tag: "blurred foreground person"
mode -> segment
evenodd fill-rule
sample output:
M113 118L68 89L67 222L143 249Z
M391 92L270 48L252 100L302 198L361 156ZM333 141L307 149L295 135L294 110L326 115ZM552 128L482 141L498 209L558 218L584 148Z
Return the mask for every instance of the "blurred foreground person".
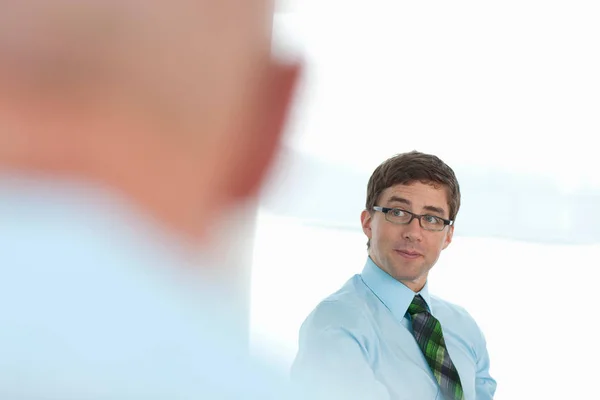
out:
M218 230L223 218L255 194L276 151L298 68L273 61L270 50L272 7L266 0L135 1L131 0L5 0L0 13L0 399L197 399L280 398L280 388L256 362L246 359L228 320L225 291L218 284L219 266L198 255L213 246L213 232Z

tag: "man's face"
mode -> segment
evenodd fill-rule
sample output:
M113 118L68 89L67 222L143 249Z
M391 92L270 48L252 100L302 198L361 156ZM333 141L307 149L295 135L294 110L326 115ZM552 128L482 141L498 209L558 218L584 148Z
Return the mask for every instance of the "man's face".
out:
M384 271L417 293L426 283L428 272L437 261L440 254L451 242L453 233L453 226L447 226L441 231L428 231L423 229L416 218L409 224L399 225L387 221L384 213L370 210L364 210L361 216L363 231L370 240L369 256ZM406 185L400 184L387 188L378 199L377 206L392 208L400 208L414 213L431 215L449 219L449 208L446 190L443 186L437 188L432 185L416 182Z

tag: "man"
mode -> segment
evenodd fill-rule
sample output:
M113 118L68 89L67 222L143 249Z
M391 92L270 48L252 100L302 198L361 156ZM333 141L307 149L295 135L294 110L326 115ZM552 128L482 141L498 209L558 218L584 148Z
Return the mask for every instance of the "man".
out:
M321 302L305 321L300 332L299 350L292 369L293 380L312 387L315 398L337 397L351 399L412 399L479 400L492 399L497 385L489 373L489 359L484 336L465 309L429 294L427 282L428 274L442 252L452 241L455 220L460 204L459 185L452 169L435 156L414 151L392 157L377 167L368 182L366 208L361 215L362 229L368 239L368 258L362 273L354 276L338 291Z
M270 57L271 5L265 0L136 1L132 0L4 0L0 14L0 399L281 399L281 387L257 361L246 359L231 322L232 317L220 275L228 274L206 259L198 265L198 249L206 255L225 217L255 194L277 148L298 67L279 63Z

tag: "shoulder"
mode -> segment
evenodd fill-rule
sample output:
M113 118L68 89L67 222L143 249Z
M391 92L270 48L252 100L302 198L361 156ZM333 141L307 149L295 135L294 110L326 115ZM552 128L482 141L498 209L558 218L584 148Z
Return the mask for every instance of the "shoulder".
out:
M359 275L355 275L344 284L339 290L322 300L307 317L302 327L302 330L324 330L342 327L347 330L359 329L364 327L368 320L369 311L367 291Z
M0 186L0 216L11 216L0 228L0 299L0 337L11 340L0 340L0 376L12 376L19 370L19 379L0 386L0 397L41 398L90 398L281 398L278 393L285 390L284 375L261 361L240 355L242 346L236 333L219 320L228 310L219 308L218 289L186 265L178 251L145 229L145 222L126 212L111 213L120 208L83 206L77 200L51 201L52 196L45 198L21 196L14 200L3 199ZM74 385L73 382L103 382L101 393L96 385Z

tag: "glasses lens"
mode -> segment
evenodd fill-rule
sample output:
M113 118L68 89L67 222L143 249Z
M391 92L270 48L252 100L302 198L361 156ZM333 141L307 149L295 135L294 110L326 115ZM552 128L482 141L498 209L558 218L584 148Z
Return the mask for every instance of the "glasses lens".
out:
M421 223L424 229L435 231L439 231L443 230L445 225L443 220L442 219L438 217L425 215L421 219Z
M411 218L411 214L401 209L391 209L386 215L388 221L399 224L405 224L409 222Z

